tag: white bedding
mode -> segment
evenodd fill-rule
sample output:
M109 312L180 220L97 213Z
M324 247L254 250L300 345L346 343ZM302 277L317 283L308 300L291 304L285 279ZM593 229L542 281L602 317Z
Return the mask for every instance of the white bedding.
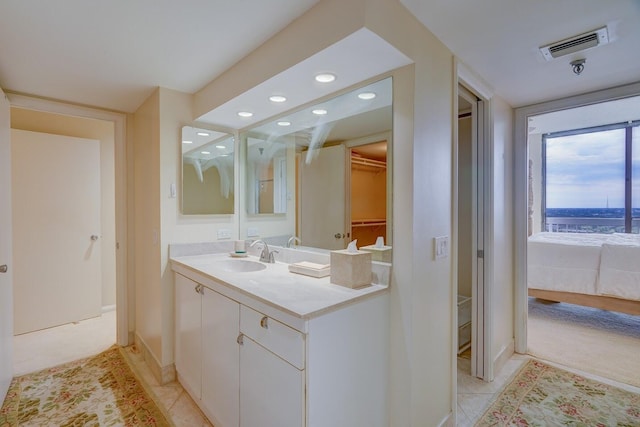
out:
M601 262L598 285L598 290L600 294L633 300L640 300L640 235L614 234L609 240L602 245Z
M543 232L530 237L528 241L528 265L527 269L528 287L538 289L570 292L594 295L607 295L627 299L640 300L640 236L624 234L590 234Z

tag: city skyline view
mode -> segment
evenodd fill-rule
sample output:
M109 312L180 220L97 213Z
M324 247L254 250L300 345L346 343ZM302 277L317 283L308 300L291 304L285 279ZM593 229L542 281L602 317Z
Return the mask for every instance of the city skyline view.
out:
M546 208L625 208L625 129L608 130L567 136L551 137L546 139ZM632 171L632 208L640 208L640 128L636 126L633 130Z

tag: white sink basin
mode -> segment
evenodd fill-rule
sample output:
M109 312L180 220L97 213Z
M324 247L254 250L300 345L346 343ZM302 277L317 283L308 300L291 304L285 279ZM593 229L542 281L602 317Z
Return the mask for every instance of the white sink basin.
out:
M253 272L262 270L266 269L266 265L260 262L249 260L241 260L229 259L227 260L216 261L213 266L227 272Z

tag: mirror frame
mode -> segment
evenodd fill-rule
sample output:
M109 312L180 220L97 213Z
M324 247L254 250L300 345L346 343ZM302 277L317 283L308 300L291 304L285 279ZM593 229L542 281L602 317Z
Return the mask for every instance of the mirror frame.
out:
M238 137L238 131L221 127L206 123L193 122L183 123L180 127L179 152L179 185L177 197L179 200L178 204L179 208L179 215L186 218L211 217L225 218L237 216L238 212L238 199L237 195L238 183L239 150ZM223 213L197 213L193 214L184 212L184 172L183 131L184 127L189 127L224 134L233 139L233 172L232 176L233 190L233 194L232 211ZM214 140L221 140L222 136ZM206 144L213 142L211 141Z

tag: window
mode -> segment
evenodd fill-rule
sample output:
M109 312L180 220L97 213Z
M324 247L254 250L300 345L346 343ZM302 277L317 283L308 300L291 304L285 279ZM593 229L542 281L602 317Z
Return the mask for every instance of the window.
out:
M640 232L640 122L632 122L571 131L551 133L543 136L543 225L545 230L588 233Z

